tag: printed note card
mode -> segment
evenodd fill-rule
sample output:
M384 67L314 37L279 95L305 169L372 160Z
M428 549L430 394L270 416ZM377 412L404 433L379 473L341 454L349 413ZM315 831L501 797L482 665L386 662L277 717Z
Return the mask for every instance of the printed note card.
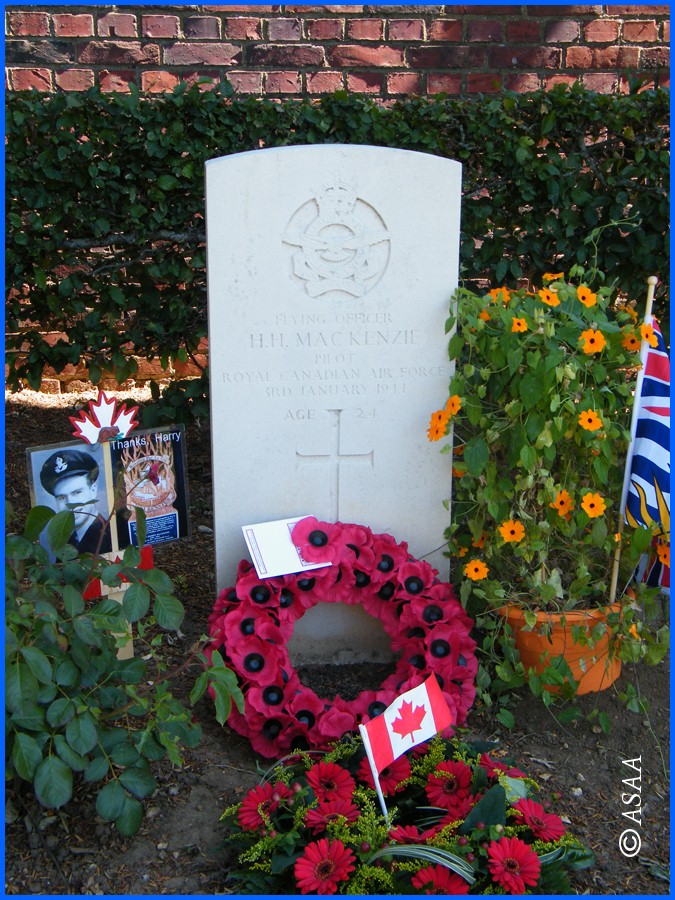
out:
M242 526L244 537L257 573L260 578L269 578L280 575L293 574L303 571L320 568L330 565L330 563L308 563L303 560L297 548L292 542L291 533L295 524L306 516L297 517L250 525Z

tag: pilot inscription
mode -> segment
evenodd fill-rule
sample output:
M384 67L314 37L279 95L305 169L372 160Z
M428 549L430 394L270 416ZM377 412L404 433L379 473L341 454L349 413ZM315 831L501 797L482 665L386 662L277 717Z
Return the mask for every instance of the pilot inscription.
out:
M282 237L282 243L296 249L292 254L292 274L303 283L306 293L313 298L324 297L328 294L361 297L374 287L385 272L389 260L390 235L381 217L373 207L358 197L353 187L336 177L334 182L324 187L316 197L306 202L293 214Z

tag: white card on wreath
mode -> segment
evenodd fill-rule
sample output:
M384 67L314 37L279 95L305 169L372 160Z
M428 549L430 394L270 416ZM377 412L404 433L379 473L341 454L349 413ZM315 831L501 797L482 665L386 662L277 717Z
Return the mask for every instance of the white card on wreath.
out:
M291 533L295 524L307 516L299 516L293 518L277 520L269 522L242 526L244 537L257 573L260 578L269 578L329 566L330 562L308 563L302 557L298 549L293 543Z

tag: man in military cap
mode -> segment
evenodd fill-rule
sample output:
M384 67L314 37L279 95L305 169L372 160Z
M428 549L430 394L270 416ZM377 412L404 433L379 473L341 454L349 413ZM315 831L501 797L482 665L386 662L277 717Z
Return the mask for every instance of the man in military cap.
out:
M40 474L40 481L45 490L55 498L57 511L70 510L74 513L74 529L68 541L81 553L107 552L112 549L109 531L106 522L97 510L98 493L96 484L99 470L96 460L89 454L78 450L62 449L49 456L43 465Z

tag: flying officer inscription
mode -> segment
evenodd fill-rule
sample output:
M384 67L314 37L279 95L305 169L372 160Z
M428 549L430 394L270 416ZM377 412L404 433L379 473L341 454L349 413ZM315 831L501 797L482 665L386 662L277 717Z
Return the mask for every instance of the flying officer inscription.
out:
M340 179L328 185L314 198L306 202L292 215L281 241L292 249L292 275L302 283L307 294L315 298L334 292L352 297L362 297L378 283L387 268L390 250L390 235L381 217L373 207L358 197L355 190Z

